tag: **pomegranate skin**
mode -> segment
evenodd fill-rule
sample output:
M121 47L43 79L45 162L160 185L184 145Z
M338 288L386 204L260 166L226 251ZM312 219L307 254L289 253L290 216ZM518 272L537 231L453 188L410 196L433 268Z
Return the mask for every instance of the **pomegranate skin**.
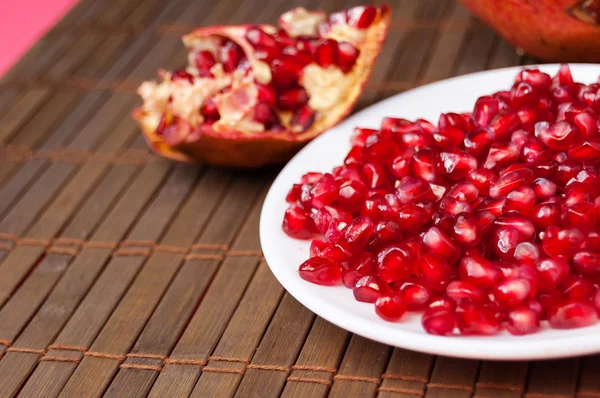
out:
M376 27L360 49L360 56L356 63L362 65L356 72L356 78L352 87L345 98L320 119L315 121L309 128L300 134L288 129L281 131L267 131L249 134L238 131L217 132L212 129L212 125L201 126L192 139L187 139L175 145L170 145L158 134L148 115L141 106L132 111L132 118L138 123L147 142L151 149L161 156L176 161L190 163L202 162L223 167L254 169L274 164L281 164L289 160L294 154L315 137L339 123L349 114L363 90L364 86L368 80L387 34L391 20L391 9L387 6L381 5ZM256 59L254 49L245 36L246 32L255 26L262 28L267 25L231 25L233 26L214 26L198 29L183 37L184 44L191 49L191 43L197 38L217 36L229 39L240 46L250 62Z
M596 0L591 1L581 0L530 0L526 1L518 0L461 0L461 2L477 16L493 28L498 34L518 48L533 56L549 61L582 62L600 62L600 52L597 47L600 40L600 21L598 11L600 11L600 2Z

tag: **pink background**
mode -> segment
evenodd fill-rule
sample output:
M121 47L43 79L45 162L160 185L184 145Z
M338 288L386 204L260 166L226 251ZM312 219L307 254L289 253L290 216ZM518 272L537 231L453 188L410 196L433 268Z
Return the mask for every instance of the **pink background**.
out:
M5 74L16 61L48 30L78 1L76 0L8 0L1 3L0 10L0 77Z

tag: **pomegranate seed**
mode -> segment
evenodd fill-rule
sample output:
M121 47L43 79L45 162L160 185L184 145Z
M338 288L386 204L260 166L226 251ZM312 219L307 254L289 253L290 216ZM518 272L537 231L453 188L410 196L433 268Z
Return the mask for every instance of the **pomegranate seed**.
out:
M562 217L562 221L564 226L568 228L576 228L583 232L587 232L590 231L596 227L596 220L597 216L594 204L589 202L583 202L574 204L565 208Z
M427 213L423 208L413 204L408 204L401 207L398 211L398 217L399 221L398 224L401 229L407 231L414 231L419 229L428 221L429 217Z
M533 238L535 234L535 229L533 225L527 218L516 216L507 216L498 218L495 222L496 226L507 227L513 227L518 233L518 238L519 242Z
M501 279L502 275L496 266L482 256L476 253L471 253L463 258L460 264L459 269L460 276L462 280L467 281L484 288L488 288L493 286Z
M545 253L551 256L556 256L561 255L571 257L579 248L584 240L584 236L582 232L577 229L561 229L554 226L550 226L544 231L543 236L540 236L542 240L542 247Z
M422 323L423 327L428 333L436 335L451 335L456 325L456 316L453 310L449 310L445 308L434 307L426 310L422 318Z
M402 296L398 295L393 295L391 296L382 296L377 299L375 303L375 310L378 315L385 320L392 322L400 320L406 311L407 310L407 306L406 302Z
M414 203L432 200L435 200L435 196L430 186L426 181L419 178L408 176L402 179L396 191L396 195L402 204Z
M545 228L551 226L556 225L560 222L561 214L561 210L559 205L550 203L545 203L537 205L533 208L532 213L532 221L536 227L541 228Z
M440 160L449 179L456 181L465 178L471 171L477 169L477 162L476 158L469 154L458 151L452 152L442 152L440 155Z
M496 138L500 140L509 138L508 137L515 131L521 127L521 123L519 117L515 112L506 109L499 112L490 123L489 128L495 135Z
M420 311L426 309L429 302L432 297L431 292L425 287L417 283L411 282L403 282L398 289L394 286L394 290L400 293L404 298L407 304L408 311Z
M221 47L219 57L220 57L220 61L223 65L223 69L228 73L233 72L237 67L241 60L243 56L243 52L240 46L232 41L228 40L225 45Z
M468 214L459 214L455 219L451 235L457 242L467 247L472 247L478 245L481 239L481 234L479 229L478 220L474 217Z
M367 196L367 188L362 182L354 180L345 181L345 182L341 184L338 193L338 204L346 210L351 212L355 212L359 211L363 203Z
M508 310L515 308L533 296L535 293L529 280L522 278L516 278L514 279L509 279L499 283L492 290L495 301L499 304L501 309Z
M523 187L518 187L514 190L507 194L503 209L503 213L507 214L513 212L525 215L529 214L533 207L535 203L536 199L536 195L533 189L525 186L521 186Z
M338 45L336 41L331 39L327 39L322 41L317 44L315 52L315 60L320 66L325 68L333 65L337 64Z
M348 224L352 221L352 217L350 213L338 209L330 206L323 206L322 208L315 212L312 216L316 229L323 234L325 234L331 224L334 223L336 228L339 228L341 223L343 227Z
M274 37L257 27L251 27L246 33L245 38L255 47L259 47L276 48L278 45Z
M362 302L375 303L379 297L388 294L389 288L381 280L374 276L367 275L359 278L355 283L353 289L353 293L356 300Z
M359 55L359 50L357 49L351 44L347 42L338 42L337 64L344 73L348 73L354 66Z
M581 276L577 275L570 275L567 280L563 285L564 288L562 293L565 298L571 300L588 300L592 294L594 290L594 286L591 281Z
M431 227L423 236L423 243L425 247L435 254L447 260L451 265L457 262L461 253L460 249L453 240L444 233L438 227Z
M218 109L214 101L210 99L206 99L203 103L200 109L200 113L206 118L212 121L219 120L220 116Z
M330 173L325 173L321 178L312 188L310 191L312 198L312 206L316 208L320 208L333 202L338 198L338 186L334 178Z
M423 256L419 257L416 264L421 280L425 286L435 291L440 291L450 282L452 270L448 263L441 258L433 254L426 254Z
M518 73L515 82L525 82L529 83L532 87L538 91L545 91L549 90L552 83L551 77L547 74L536 69L526 69Z
M496 135L493 131L488 128L483 128L477 130L471 134L466 137L463 143L466 150L473 155L478 156L483 155L490 146L495 139Z
M499 113L500 107L498 100L496 98L489 96L483 96L478 99L475 104L472 116L473 121L479 126L483 127L487 127L493 118Z
M203 50L205 51L200 51L195 54L194 59L195 64L199 72L200 77L207 78L214 77L210 71L210 70L217 62L213 53L210 51Z
M283 224L282 226L285 233L294 238L301 239L308 239L312 237L312 220L302 208L296 205L291 205L286 211L284 217Z
M485 168L492 169L496 167L502 167L513 163L517 161L519 157L519 147L515 143L509 142L504 143L493 143L488 153L488 155L484 165Z
M457 327L463 335L492 335L498 333L500 329L500 326L497 321L492 312L483 307L467 301L463 301L458 304L456 309Z
M470 300L474 302L478 302L482 301L486 294L485 290L470 282L459 280L449 283L446 289L446 293L449 299L450 299L456 303L460 302L462 300Z
M557 187L555 183L545 178L541 177L534 180L532 184L532 187L537 198L546 199L555 196L557 189Z
M374 6L370 5L366 6L359 6L351 8L347 12L348 23L352 26L359 29L365 29L369 27L373 23L375 18L377 14L377 11Z
M434 132L432 136L433 140L439 148L446 150L452 150L457 148L463 143L465 136L464 132L456 128L447 128L446 130Z
M546 145L552 149L557 150L565 150L581 142L581 134L578 128L574 125L567 121L561 121L554 124L546 126L540 126L538 130L539 122L536 126L536 136Z
M580 251L574 255L572 262L573 263L573 267L576 271L585 276L595 277L600 276L600 254L590 251Z
M521 242L516 246L514 255L514 259L518 261L521 264L535 264L540 257L540 253L541 251L538 245L530 242Z
M510 192L519 187L530 184L534 178L534 174L532 170L528 168L523 168L523 169L512 171L500 177L495 184L490 187L490 196L493 198L497 198L501 196L506 196Z
M507 330L514 335L522 335L531 334L537 331L540 325L539 313L526 306L517 308L508 313L508 321Z
M341 279L341 266L330 259L318 257L313 257L301 264L299 269L299 273L302 278L310 282L322 285L336 285Z
M378 255L378 273L383 281L389 283L408 279L410 277L414 260L408 248L404 245L396 245L382 250Z
M301 88L294 88L296 89L291 89L280 94L277 100L278 107L284 110L297 110L303 107L307 103L308 99L308 95L305 89Z
M468 174L467 179L470 182L478 189L479 193L486 196L489 195L489 190L492 185L496 182L498 178L496 174L491 170L480 168L479 169L473 170Z
M537 99L532 85L528 83L523 81L523 82L516 83L511 92L511 106L516 108L533 102Z
M280 89L285 89L290 88L298 81L302 67L302 66L291 61L287 59L281 59L277 58L271 62L271 68L273 84Z
M369 218L363 217L357 217L351 222L345 230L344 235L346 241L356 250L361 250L366 245L374 231L374 226L373 222Z
M304 106L295 113L291 120L292 130L297 133L303 132L309 129L312 125L314 121L315 117L315 111L308 106Z
M191 74L184 70L177 70L172 73L171 78L173 81L182 80L188 81L188 82L193 84L194 80L194 78Z
M595 308L589 303L578 301L567 301L551 309L548 314L548 320L551 327L557 329L567 329L583 327L592 325L596 323L598 319L598 315Z

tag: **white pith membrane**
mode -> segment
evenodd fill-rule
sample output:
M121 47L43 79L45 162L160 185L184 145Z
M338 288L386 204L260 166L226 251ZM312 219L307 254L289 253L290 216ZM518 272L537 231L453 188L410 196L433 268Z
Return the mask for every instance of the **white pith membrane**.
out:
M152 81L144 82L137 90L143 100L143 113L145 130L151 130L169 145L176 145L182 142L194 142L207 129L214 133L226 135L233 132L245 135L253 135L262 133L283 134L301 134L317 123L329 124L334 117L340 118L343 114L338 108L346 103L356 82L364 80L364 70L373 59L367 50L363 55L363 48L369 49L368 43L370 38L380 38L380 9L368 29L360 29L331 22L324 33L320 27L327 16L321 12L311 12L299 7L284 14L280 17L280 24L290 38L311 35L316 40L332 39L349 43L360 52L353 67L345 73L335 64L323 68L314 61L302 68L298 82L308 95L307 105L314 111L314 118L308 123L294 124L296 111L289 111L276 108L275 126L257 121L255 112L259 94L255 82L267 85L273 80L269 64L255 58L241 45L247 59L240 60L240 66L246 61L249 67L226 72L219 60L219 53L222 49L224 37L216 29L214 35L201 37L192 35L184 36L184 42L190 51L186 71L193 79L176 77L170 72L161 72L162 81L158 83ZM200 51L210 51L218 62L209 70L214 77L203 77L195 64L195 56ZM205 119L200 110L208 99L215 104L220 117L217 121ZM165 128L165 125L177 124L177 131L171 130L167 136L156 130ZM277 28L260 24L259 29L269 34L276 34ZM302 41L296 43L297 49L302 49ZM244 29L253 27L249 25Z

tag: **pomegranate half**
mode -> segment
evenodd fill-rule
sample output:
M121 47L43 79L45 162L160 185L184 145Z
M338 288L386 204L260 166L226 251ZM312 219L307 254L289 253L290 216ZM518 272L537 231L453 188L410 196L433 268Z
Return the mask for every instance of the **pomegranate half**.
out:
M461 0L475 15L483 20L493 28L500 35L515 46L534 56L544 60L567 62L600 62L600 52L598 48L600 41L600 0L494 0Z
M223 166L253 168L286 161L303 145L344 118L356 102L371 71L388 29L391 15L388 6L357 6L330 14L298 8L286 12L279 18L278 27L267 25L220 26L201 28L182 38L189 51L186 70L160 71L162 82L145 82L137 89L144 102L133 113L151 147L162 156L179 161L200 161Z

